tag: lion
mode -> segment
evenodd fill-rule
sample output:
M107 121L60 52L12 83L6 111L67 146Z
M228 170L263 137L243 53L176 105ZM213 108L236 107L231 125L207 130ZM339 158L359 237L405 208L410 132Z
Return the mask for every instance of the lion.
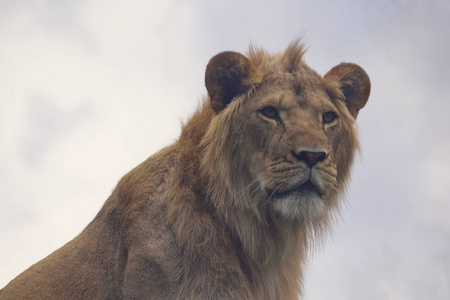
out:
M305 49L300 40L295 40L282 52L273 54L251 45L247 56L231 51L219 53L209 61L204 75L207 94L200 107L183 127L180 137L171 145L154 154L123 177L92 222L74 239L21 274L0 291L0 299L283 299L296 299L302 295L303 277L307 255L329 230L341 203L355 153L359 148L355 123L359 110L365 106L370 92L370 80L365 71L354 63L340 63L322 77L306 65L303 58Z

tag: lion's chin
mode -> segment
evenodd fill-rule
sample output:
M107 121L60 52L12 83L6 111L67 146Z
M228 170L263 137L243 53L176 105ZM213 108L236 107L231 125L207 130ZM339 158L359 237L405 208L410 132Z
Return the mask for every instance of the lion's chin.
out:
M311 185L308 185L285 192L273 193L271 195L271 205L273 210L284 218L291 220L300 219L313 220L321 214L324 209L324 200L317 190Z

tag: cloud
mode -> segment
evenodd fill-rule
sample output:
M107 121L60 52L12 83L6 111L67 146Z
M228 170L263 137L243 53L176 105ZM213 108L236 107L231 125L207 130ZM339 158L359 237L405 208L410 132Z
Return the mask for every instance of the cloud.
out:
M181 33L190 31L191 14L188 9L178 10L180 19L167 19L172 2L151 3L142 1L112 4L104 1L83 1L68 7L48 6L48 2L26 6L9 4L8 12L1 15L0 34L2 41L0 48L0 79L2 88L0 92L1 136L0 184L4 197L0 204L0 217L2 225L0 243L9 246L3 249L1 265L0 286L5 284L20 272L62 245L81 231L95 215L120 177L151 154L174 140L180 129L180 116L186 117L197 105L199 90L190 88L194 75L181 83L168 76L171 72L159 58L180 52L161 32L173 32L178 26ZM189 70L191 61L177 54L177 65L170 65L171 69ZM52 24L61 22L64 17L64 27L56 29ZM61 12L50 11L59 7Z
M73 111L66 113L59 110L54 104L47 100L37 97L30 99L27 109L29 124L27 125L28 131L23 138L23 143L19 151L21 157L29 164L34 165L39 162L43 154L47 151L49 146L60 136L64 134L68 134L67 132L71 127L76 126L77 121L85 117L89 114L89 108L86 104L77 108Z

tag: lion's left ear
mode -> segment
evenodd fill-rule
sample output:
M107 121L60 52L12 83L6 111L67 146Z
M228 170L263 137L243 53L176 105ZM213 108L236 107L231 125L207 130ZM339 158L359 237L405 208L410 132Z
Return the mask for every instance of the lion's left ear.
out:
M207 66L205 76L205 83L210 99L210 104L214 111L217 113L221 111L237 96L249 89L255 82L257 73L256 69L249 59L243 55L237 52L227 51L218 54L211 59Z
M354 118L356 118L360 109L364 107L368 100L371 86L369 78L366 72L358 65L350 63L341 63L330 70L324 77L326 80L337 81L343 94L345 102L349 111Z

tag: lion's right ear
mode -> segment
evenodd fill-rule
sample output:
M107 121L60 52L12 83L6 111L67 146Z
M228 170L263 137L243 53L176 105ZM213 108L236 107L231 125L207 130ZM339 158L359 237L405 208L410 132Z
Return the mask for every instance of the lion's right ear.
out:
M249 89L256 80L256 69L249 59L243 55L237 52L227 51L218 54L211 59L207 66L205 76L205 83L210 99L210 104L214 111L217 113L223 110L232 100L235 97Z
M364 107L368 100L371 86L369 77L365 71L358 65L351 63L341 63L330 70L324 77L328 80L337 82L340 88L347 107L352 116L356 119L357 116L360 109Z

